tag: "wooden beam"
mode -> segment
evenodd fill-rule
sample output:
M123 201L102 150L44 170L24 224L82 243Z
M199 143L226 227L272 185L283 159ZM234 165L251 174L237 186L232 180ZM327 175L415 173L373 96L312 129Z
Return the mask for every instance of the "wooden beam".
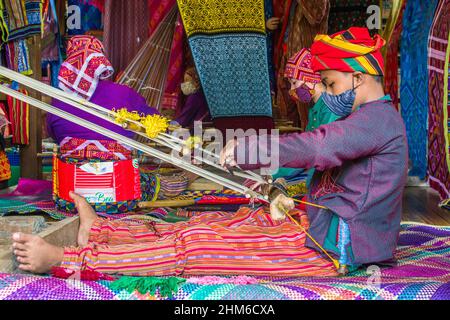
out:
M42 179L42 158L38 157L38 153L42 152L42 117L41 112L38 108L30 107L29 114L30 138L29 145L20 147L20 155L21 177L35 179ZM30 61L34 79L41 80L42 71L41 68L41 35L39 34L27 39L30 55ZM41 95L37 92L33 90L29 90L29 95L37 99L41 99Z

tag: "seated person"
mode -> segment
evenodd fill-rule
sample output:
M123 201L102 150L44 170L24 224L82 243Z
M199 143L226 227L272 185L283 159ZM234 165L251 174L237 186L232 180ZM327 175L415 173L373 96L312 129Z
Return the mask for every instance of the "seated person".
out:
M201 87L200 80L196 71L194 67L190 67L192 68L187 69L184 75L184 81L181 85L181 89L183 93L186 97L186 100L180 114L177 117L175 121L183 127L192 127L195 121L210 121L211 119L208 107L204 93Z
M13 234L13 248L21 270L39 273L46 273L54 266L116 274L165 276L172 275L234 275L238 274L276 276L282 275L299 276L328 276L337 274L331 262L307 239L303 228L309 229L317 241L324 244L333 215L338 215L344 218L350 228L354 263L372 263L392 259L399 230L403 187L406 180L407 149L405 129L401 117L384 97L383 88L374 75L381 75L382 61L380 49L384 42L379 38L372 41L366 29L349 30L358 37L352 41L354 47L350 59L363 58L377 65L367 70L350 63L342 64L342 47L348 47L349 42L339 34L332 38L320 37L311 53L328 65L315 64L316 70L321 71L327 94L335 94L341 104L354 106L354 111L349 117L320 127L310 133L287 135L281 139L280 163L292 167L317 167L309 200L327 206L330 210L308 208L308 217L297 210L290 210L291 215L298 214L302 229L287 218L280 221L271 220L266 207L254 209L243 207L234 214L222 212L207 212L194 217L189 221L172 224L158 223L151 225L100 219L83 198L71 193L80 214L80 226L77 246L64 248L51 245L38 236L17 233ZM324 185L321 181L327 174L322 171L335 168L340 174L329 173L334 179L335 185ZM221 156L222 162L230 156L234 158L235 145L232 141ZM339 251L332 251L334 255L339 256ZM331 40L333 48L326 46ZM341 39L336 45L334 38Z
M140 175L138 170L134 170L133 157L131 148L77 124L66 120L52 114L47 114L47 130L50 136L59 144L61 156L56 160L54 197L57 208L61 210L76 213L76 209L68 194L70 190L77 190L89 199L90 203L100 212L111 213L119 213L135 209L139 200L148 200L153 198L154 192L151 182L154 177ZM96 38L92 36L83 35L73 37L69 40L67 50L67 58L61 67L58 78L61 89L75 96L89 101L109 110L125 108L129 111L135 111L143 115L159 114L157 110L148 106L144 98L130 87L107 80L113 73L112 65L104 54L103 44ZM102 127L108 129L128 138L133 138L135 133L53 98L52 104L59 109L78 116ZM74 168L79 162L103 162L101 169L106 171L102 183L97 183L96 174L92 172L95 168L84 169ZM121 183L119 178L124 176L123 172L129 172L134 171L134 179L130 176L125 177L134 184ZM104 169L113 162L120 162L115 164L113 171ZM75 178L77 171L84 175L83 181Z
M278 137L279 153L271 156L267 146L272 145L270 136L250 137L230 141L220 161L233 165L237 163L247 169L261 167L262 163L249 164L249 155L261 154L279 160L279 165L294 168L316 168L307 199L328 209L308 207L307 212L310 223L310 234L322 246L339 257L341 264L353 265L392 262L400 229L403 190L407 179L408 149L404 123L400 115L393 106L389 96L385 95L382 82L384 64L381 49L385 42L378 34L372 40L366 28L352 28L332 36L318 35L311 49L313 71L320 72L325 91L322 96L326 102L341 110L353 109L351 115L342 119L319 127L311 132L290 134ZM293 206L280 194L280 201L288 206ZM348 231L348 239L341 239L341 231ZM307 240L307 247L318 248L313 242ZM282 209L275 216L284 216Z
M347 116L352 112L351 107L344 110L340 110L330 102L327 95L323 95L324 90L319 73L315 73L312 69L311 64L312 57L309 49L304 48L287 61L284 75L291 85L290 95L294 101L304 103L314 103L308 113L308 123L306 127L306 131L312 131L324 124L328 124L341 118ZM274 175L280 177L282 171L289 177L295 177L302 173L304 169L291 169L285 168ZM314 173L314 169L310 169L307 173L306 186L309 187L312 177Z
M67 92L101 106L109 110L125 108L129 111L136 111L145 115L159 114L157 110L148 106L144 98L129 87L106 80L112 76L114 71L111 64L104 54L103 44L95 36L73 36L69 41L67 49L67 58L61 67L58 78L60 88ZM59 144L67 137L89 140L110 140L109 138L52 114L47 114L47 129L49 134ZM126 130L105 120L99 118L60 101L54 99L52 104L62 110L81 117L100 126L133 139L134 133Z

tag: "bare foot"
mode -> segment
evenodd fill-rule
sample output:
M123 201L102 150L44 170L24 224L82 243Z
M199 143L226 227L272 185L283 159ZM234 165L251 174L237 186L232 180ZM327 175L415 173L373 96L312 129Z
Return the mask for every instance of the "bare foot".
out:
M15 233L13 236L13 249L19 263L19 269L30 272L37 273L48 273L53 266L58 266L61 264L64 254L64 249L50 244L38 236L21 233Z
M77 241L79 246L86 246L88 243L90 231L93 224L98 217L94 210L84 198L74 192L70 192L69 195L74 201L76 207L80 218L80 224Z

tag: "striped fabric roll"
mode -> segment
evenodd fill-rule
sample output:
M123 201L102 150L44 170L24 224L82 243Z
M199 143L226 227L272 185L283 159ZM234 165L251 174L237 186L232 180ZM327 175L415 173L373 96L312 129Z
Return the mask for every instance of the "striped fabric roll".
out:
M265 208L241 208L237 213L216 212L206 212L195 216L186 222L145 224L99 219L93 224L88 245L82 248L66 247L61 267L79 270L92 270L104 273L143 276L200 275L242 275L287 276L336 276L333 264L314 250L305 247L306 236L302 229L288 219L281 221L273 221ZM305 212L296 212L303 227L308 228L309 223Z

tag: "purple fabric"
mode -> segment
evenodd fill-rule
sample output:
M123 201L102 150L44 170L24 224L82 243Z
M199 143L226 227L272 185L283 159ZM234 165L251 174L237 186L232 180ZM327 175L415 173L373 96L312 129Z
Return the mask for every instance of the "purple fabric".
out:
M296 133L280 137L279 152L279 166L298 168L315 168L316 172L311 183L311 194L307 195L309 201L328 207L347 222L350 229L352 249L355 257L354 263L374 263L392 259L400 229L403 192L407 177L408 151L405 128L402 118L389 101L378 100L364 105L346 118L320 127L314 131L301 134ZM323 245L330 225L332 215L329 211L308 206L308 214L311 225L310 234ZM324 170L335 169L330 173L335 182L333 191L327 194L318 195L316 200L312 195L322 186L320 183ZM240 148L246 148L246 164L250 155L258 154L256 136L239 140ZM270 154L270 143L258 144L262 154ZM251 166L242 164L238 158L238 163L245 168L254 168L262 165ZM306 245L318 249L308 238ZM270 141L267 136L261 140Z
M149 115L158 114L157 110L148 106L144 98L129 87L105 80L101 80L98 84L97 88L90 101L110 110L115 109L127 108L130 111L135 111ZM112 140L104 136L56 116L52 114L47 114L47 128L49 135L59 143L66 137L70 137L91 140ZM69 112L75 115L92 122L99 126L113 131L129 138L134 137L133 133L85 112L81 111L76 108L57 100L53 100L52 105L63 111Z
M0 195L0 198L18 197L37 196L41 196L44 198L49 195L51 196L52 192L52 181L38 180L23 178L19 178L18 184L16 188L13 192L6 194Z
M186 98L186 102L182 110L180 115L177 117L176 121L183 127L189 127L193 125L194 121L209 121L211 120L207 103L206 99L204 95L203 90L200 90L195 93L190 95Z

